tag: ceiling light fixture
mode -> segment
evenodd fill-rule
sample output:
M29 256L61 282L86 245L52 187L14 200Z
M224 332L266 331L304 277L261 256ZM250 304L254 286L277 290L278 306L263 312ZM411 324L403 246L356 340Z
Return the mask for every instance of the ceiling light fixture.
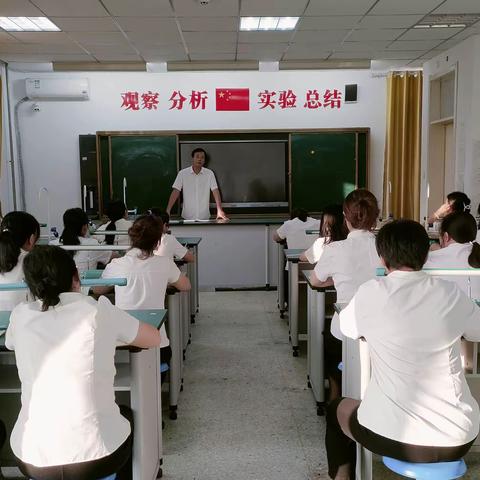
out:
M300 17L266 17L241 17L240 28L241 31L279 31L294 30Z
M24 31L28 32L49 31L60 31L60 28L58 27L46 17L0 17L0 26L3 30L8 31Z
M465 28L470 26L480 20L480 13L472 14L430 14L425 17L416 25L412 28Z

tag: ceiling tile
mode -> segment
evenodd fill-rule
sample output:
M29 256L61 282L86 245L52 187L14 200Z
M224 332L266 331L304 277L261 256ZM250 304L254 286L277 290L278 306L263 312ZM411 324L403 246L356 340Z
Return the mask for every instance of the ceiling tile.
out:
M167 52L169 51L164 52L159 50L141 50L142 57L147 61L151 62L162 61L184 61L189 60L184 50L176 52Z
M372 52L333 52L331 56L329 58L330 60L335 59L364 59L368 60L372 59Z
M322 16L302 17L298 24L298 30L317 30L328 29L349 29L354 27L362 17L357 15L338 15L336 16Z
M448 0L437 8L434 12L436 14L444 13L447 14L470 13L480 13L480 4L478 0Z
M377 15L390 15L421 14L427 14L439 5L443 0L390 0L380 0L371 11L370 14Z
M88 45L107 46L123 45L128 44L127 40L121 32L71 32L69 35L74 39L86 46Z
M108 16L108 12L102 7L101 3L97 0L34 0L34 2L40 10L41 9L47 16L68 17L97 17Z
M138 43L151 44L157 46L165 45L170 44L181 43L181 38L178 32L172 35L159 31L154 34L150 32L140 32L127 32L126 34L128 38L131 42L136 44Z
M6 62L25 62L29 63L38 62L50 62L55 61L66 62L89 61L94 61L93 58L86 54L81 54L77 55L71 54L33 54L0 54L0 59Z
M242 0L241 5L241 10L240 14L243 16L299 16L303 13L308 2L308 0L260 0Z
M183 35L187 43L192 44L200 42L223 43L235 43L237 39L237 32L211 32L184 32Z
M331 51L326 51L319 49L313 51L311 50L295 50L290 48L286 53L283 58L285 60L323 60L327 58L331 53Z
M209 17L214 16L237 16L239 11L239 0L217 0L213 1L207 5L201 5L198 0L172 0L176 16L205 16Z
M199 32L212 31L238 31L238 17L180 17L178 20L183 31L195 31Z
M297 31L294 37L294 42L299 42L303 43L310 42L340 42L344 40L347 36L349 32L348 30L322 30L316 31L305 30L301 31Z
M352 41L389 40L394 40L407 30L403 29L358 29L360 30L355 30L349 35L348 40Z
M13 36L8 33L0 31L0 45L2 45L10 43L19 43L19 40Z
M388 46L388 49L395 50L409 51L412 50L429 50L441 43L441 40L431 40L407 41L399 40Z
M399 40L442 40L447 39L461 32L464 28L430 28L428 29L411 29L404 34Z
M153 53L153 52L170 53L185 53L185 49L183 44L176 44L164 45L160 46L146 43L147 44L135 44L135 46L139 51Z
M127 32L131 31L135 31L152 33L159 32L173 35L178 33L178 28L174 19L175 18L146 17L117 17L117 20L122 29Z
M235 53L236 49L236 43L211 43L200 42L188 44L188 49L190 53L197 53L208 54L209 52L214 53Z
M237 60L248 60L269 61L281 61L283 54L283 52L266 52L261 51L253 53L237 53Z
M368 15L363 18L358 26L360 28L408 28L414 25L424 17L421 13L416 15Z
M258 32L239 32L239 43L288 43L292 37L292 32L276 31L262 31Z
M387 49L385 48L392 42L388 41L366 41L360 42L346 41L341 44L340 48L335 50L348 52L367 51L371 51Z
M35 7L30 1L26 0L1 0L0 5L0 16L44 16L41 10Z
M99 54L95 52L94 57L98 60L104 62L119 62L117 61L134 62L143 61L141 57L136 54L124 53L115 51L113 52L107 52Z
M66 53L77 54L81 54L85 53L82 48L75 44L44 44L40 45L24 44L10 44L0 45L0 51L3 52L25 54L31 53L32 54L62 54Z
M143 0L139 1L125 0L102 0L111 15L116 16L124 16L128 17L131 16L135 17L142 16L148 17L152 16L169 17L174 15L168 0Z
M273 43L257 44L259 43L253 44L244 44L240 43L238 46L238 52L244 54L253 54L258 51L262 52L271 53L283 53L287 49L288 45L287 43Z
M190 53L190 58L195 61L202 60L202 61L207 60L218 60L233 61L237 58L236 57L235 53Z
M11 35L20 41L26 43L44 44L67 43L73 43L69 35L64 32L11 32Z
M376 0L354 0L356 1L348 0L311 0L305 14L307 16L339 15L363 15L375 4Z
M372 58L379 59L416 59L426 52L422 50L412 51L388 51L383 51L375 52Z
M62 30L66 32L110 32L119 31L114 21L109 17L99 17L95 18L89 17L50 17L51 20Z

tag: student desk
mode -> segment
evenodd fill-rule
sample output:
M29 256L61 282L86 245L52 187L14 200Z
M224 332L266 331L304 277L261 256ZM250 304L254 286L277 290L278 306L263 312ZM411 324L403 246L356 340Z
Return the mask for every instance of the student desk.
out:
M170 225L172 232L177 238L188 237L202 237L202 254L198 262L198 288L203 290L263 287L267 289L276 284L277 268L277 253L272 238L272 234L287 218L283 215L278 217L233 217L227 221L219 221L213 220L198 222L179 220L171 220ZM228 270L225 265L229 266Z
M284 314L286 310L285 295L285 286L284 282L285 268L285 256L284 251L286 248L286 240L282 240L275 242L277 243L278 259L278 266L277 289L277 305L279 309L280 313L280 318L284 318Z
M326 304L325 299L327 291L334 291L332 287L319 287L312 284L311 279L313 272L312 270L302 272L303 276L307 282L307 323L308 327L307 364L307 371L308 385L311 389L317 406L317 415L324 415L325 395L325 387L324 360L325 356L324 347L324 334L326 317Z
M298 356L299 342L298 326L299 322L299 282L300 280L298 271L312 269L314 265L300 262L300 255L305 250L301 249L285 249L284 252L285 257L288 263L288 282L289 290L288 294L289 298L288 304L290 337L293 351L293 356Z
M162 433L160 359L160 349L156 348L145 350L139 350L135 348L130 348L126 351L117 351L117 354L128 353L128 360L116 363L116 374L113 388L117 392L130 392L130 403L134 417L133 468L132 474L133 480L152 480L161 476L162 450ZM5 361L0 361L0 394L18 394L22 391L16 366L7 360L12 359L14 355L9 355ZM166 316L166 310L132 310L127 312L139 320L150 324L159 329L165 320ZM0 329L6 329L11 312L0 312ZM0 350L5 350L5 340L3 334L0 338Z

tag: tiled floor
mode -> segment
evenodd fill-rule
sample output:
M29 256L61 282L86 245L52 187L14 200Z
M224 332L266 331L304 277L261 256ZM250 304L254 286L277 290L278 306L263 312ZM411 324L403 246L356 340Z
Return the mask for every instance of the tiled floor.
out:
M317 417L314 399L306 384L306 355L304 350L297 359L291 355L286 320L279 319L275 292L223 292L201 294L200 314L193 329L193 341L187 352L185 375L185 389L179 400L178 420L171 422L166 414L166 427L164 431L164 480L326 480L326 459L324 447L324 417ZM480 479L480 454L471 454L466 458L469 469L466 480ZM374 480L392 480L401 478L385 469L379 462L374 462Z

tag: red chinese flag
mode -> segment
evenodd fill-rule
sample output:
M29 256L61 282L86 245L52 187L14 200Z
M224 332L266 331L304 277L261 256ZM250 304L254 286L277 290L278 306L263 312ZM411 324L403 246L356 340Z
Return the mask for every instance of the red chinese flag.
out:
M216 111L249 111L250 107L249 96L249 88L238 88L226 89L216 88Z

